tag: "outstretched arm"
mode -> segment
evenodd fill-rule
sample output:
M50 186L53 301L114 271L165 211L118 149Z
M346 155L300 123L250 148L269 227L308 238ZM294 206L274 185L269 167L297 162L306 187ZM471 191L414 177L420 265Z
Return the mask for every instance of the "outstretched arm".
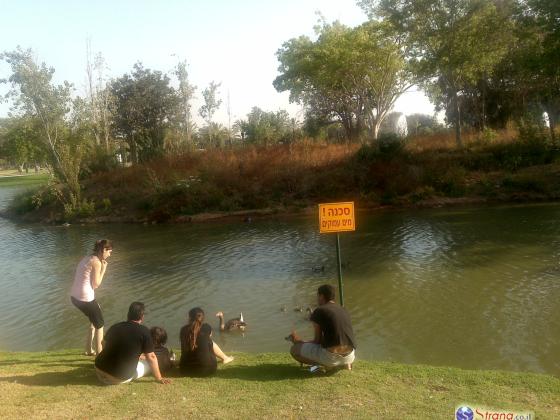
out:
M158 363L157 358L154 352L150 352L145 355L146 358L153 374L156 380L157 381L163 384L168 384L171 382L169 379L163 378L160 372Z
M315 323L312 323L314 327L314 339L311 341L305 341L299 336L295 330L296 329L292 330L291 334L286 338L288 339L295 344L302 343L313 343L320 344L322 335L321 330L319 325Z

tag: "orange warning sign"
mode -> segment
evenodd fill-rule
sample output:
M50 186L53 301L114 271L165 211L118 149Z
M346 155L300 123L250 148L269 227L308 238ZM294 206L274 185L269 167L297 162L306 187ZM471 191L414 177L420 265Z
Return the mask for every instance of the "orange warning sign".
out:
M329 233L349 231L355 231L354 202L344 202L342 203L335 203L319 204L319 219L320 233Z

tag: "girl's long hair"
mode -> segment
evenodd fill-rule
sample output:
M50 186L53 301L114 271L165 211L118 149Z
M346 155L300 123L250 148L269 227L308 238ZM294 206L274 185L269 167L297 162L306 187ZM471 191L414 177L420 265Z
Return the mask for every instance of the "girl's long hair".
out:
M186 336L182 338L185 340L185 348L189 348L192 352L197 348L196 341L201 328L202 324L204 320L204 312L201 308L197 307L190 310L188 314L189 318L189 322L186 331Z
M112 243L110 240L106 239L102 239L96 241L93 248L93 255L97 256L99 260L103 260L103 255L104 249L111 249L113 248Z

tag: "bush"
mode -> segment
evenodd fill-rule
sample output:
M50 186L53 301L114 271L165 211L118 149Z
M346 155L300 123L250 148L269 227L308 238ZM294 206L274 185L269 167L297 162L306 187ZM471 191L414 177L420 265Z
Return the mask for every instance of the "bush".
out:
M486 127L480 134L478 138L478 139L481 143L486 145L494 143L498 138L498 133L494 130L490 128Z
M120 165L115 154L109 153L101 146L95 146L92 151L84 161L84 164L80 172L80 179L85 179L90 177L95 174L105 172L111 171L119 167Z
M77 206L73 206L70 204L64 204L64 217L66 221L75 220L75 219L91 217L95 214L95 203L93 200L89 201L87 199L83 199Z
M373 163L377 161L388 161L405 156L405 141L397 135L393 133L385 133L380 135L378 139L374 143L362 146L355 155L356 160L360 163L367 164Z

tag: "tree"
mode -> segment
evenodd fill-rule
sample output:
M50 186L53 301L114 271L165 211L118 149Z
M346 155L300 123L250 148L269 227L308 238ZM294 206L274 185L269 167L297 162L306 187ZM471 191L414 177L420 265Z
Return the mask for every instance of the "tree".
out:
M499 13L494 3L489 0L361 0L359 3L372 18L380 17L391 23L404 38L417 75L422 78L424 87L433 102L441 108L452 109L453 121L458 146L462 146L461 135L461 95L466 86L474 84L483 77L492 74L496 66L506 54L513 39L510 22L507 17Z
M253 107L246 120L238 120L234 125L241 134L243 141L250 143L264 145L268 145L288 140L292 130L292 123L286 110L280 110L276 112L266 112L257 107Z
M188 74L186 61L182 61L177 64L174 72L179 82L178 95L180 100L179 115L179 124L180 132L184 135L184 139L189 147L192 145L192 135L196 127L192 120L192 114L191 110L192 108L191 101L193 100L197 87L190 83Z
M303 104L311 109L317 120L333 121L338 119L344 127L347 137L352 140L360 138L364 129L368 128L372 138L376 139L381 124L399 96L411 86L411 75L407 70L407 64L403 55L403 46L389 24L371 21L355 28L349 28L337 22L330 25L325 23L318 29L318 37L315 42L305 36L288 40L277 53L280 62L279 73L273 84L278 91L290 90L290 100Z
M87 77L86 94L88 101L88 107L86 111L88 115L89 123L94 135L96 144L104 147L106 152L110 152L110 145L111 125L112 119L111 108L112 96L105 73L107 69L107 65L104 58L101 53L97 53L92 59L91 44L89 38L86 43L86 73Z
M214 143L214 136L213 129L217 127L211 123L213 123L213 117L215 113L219 108L221 106L222 100L217 98L219 94L218 89L222 83L215 83L213 80L206 89L202 92L204 103L199 110L199 114L205 121L207 125L206 127L210 144ZM220 145L223 146L223 142L220 142Z
M114 98L113 122L112 126L115 137L124 139L129 145L132 163L137 163L141 161L146 161L153 157L163 154L166 132L170 127L179 105L179 99L175 91L170 85L170 78L159 71L154 71L144 68L141 63L136 63L130 75L126 74L111 83L111 91Z
M230 138L230 132L226 127L221 124L215 122L211 122L199 130L199 138L201 143L210 146L218 147L222 147Z
M26 172L32 163L37 170L39 164L45 162L45 154L41 147L40 134L40 128L37 120L31 117L14 117L3 120L0 124L0 146L3 155L10 161L17 164L20 174L25 168Z
M436 118L427 114L416 113L406 116L407 124L407 130L409 135L416 135L421 134L430 133L437 130L442 128L441 124L439 124Z
M527 59L532 65L530 69L532 73L532 90L548 115L551 139L555 139L555 128L560 117L560 3L556 0L526 0L527 8L525 12L530 27L537 28L539 42L537 46L527 51Z
M49 164L58 180L66 187L64 202L72 209L77 208L80 203L81 195L79 176L83 156L88 144L81 138L76 136L74 131L66 123L66 119L70 114L72 107L72 101L71 97L72 85L65 81L62 85L54 85L52 79L54 72L54 68L48 68L45 63L37 64L30 49L24 50L18 47L15 51L4 52L0 57L10 65L12 75L6 80L13 86L7 97L14 99L14 109L24 116L35 119L39 122L41 131L40 142L46 153Z

